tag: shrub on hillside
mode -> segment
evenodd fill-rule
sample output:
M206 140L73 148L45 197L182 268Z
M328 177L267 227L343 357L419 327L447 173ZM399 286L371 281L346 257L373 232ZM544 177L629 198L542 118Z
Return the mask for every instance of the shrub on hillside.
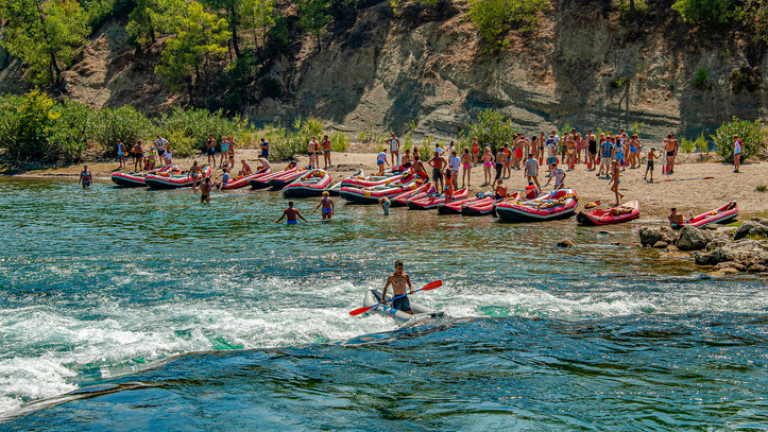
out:
M762 124L758 121L751 122L739 119L734 117L732 122L723 124L711 137L715 144L719 155L729 162L733 161L733 135L738 135L743 143L742 150L741 161L745 161L760 154L766 143L767 134L762 128Z
M697 70L697 71L691 83L692 87L699 90L707 90L711 88L708 82L708 73L706 69L701 65Z
M703 26L714 27L728 25L743 18L743 10L737 8L732 0L678 0L671 6L674 10L678 11L686 22L692 21Z
M519 128L512 124L512 119L507 117L499 111L492 109L488 109L481 112L476 119L463 130L460 142L460 147L470 146L474 137L478 138L482 154L484 146L489 145L494 153L505 142L511 142L514 135L519 132Z
M549 0L470 0L469 18L478 26L479 33L489 42L495 42L515 25L522 25L524 30L531 30L536 23L537 13L546 10L549 6Z

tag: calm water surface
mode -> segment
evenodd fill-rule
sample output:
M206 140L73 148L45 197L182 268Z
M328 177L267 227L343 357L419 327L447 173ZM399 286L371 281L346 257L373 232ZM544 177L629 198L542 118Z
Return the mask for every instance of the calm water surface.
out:
M596 229L576 227L574 219L544 224L499 225L490 218L466 218L395 209L388 218L372 207L341 206L333 223L314 222L293 227L271 223L286 204L277 194L247 191L214 195L210 206L202 206L190 191L123 190L101 182L85 192L72 182L0 180L0 430L470 430L768 430L768 295L763 279L712 279L691 263L634 247L638 224ZM413 300L447 312L446 319L396 331L392 322L380 317L350 317L347 312L360 306L365 289L380 287L395 258L403 259L417 286L441 278L445 287L414 296ZM553 244L565 236L578 246L561 250ZM308 216L315 201L301 201L298 207Z

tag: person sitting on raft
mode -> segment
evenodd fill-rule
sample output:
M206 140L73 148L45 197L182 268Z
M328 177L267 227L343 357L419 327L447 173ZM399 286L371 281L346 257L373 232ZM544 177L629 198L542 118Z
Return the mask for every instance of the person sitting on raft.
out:
M252 168L250 166L245 159L241 160L242 167L238 174L239 176L243 176L244 177L253 174Z
M279 222L284 218L288 219L287 220L287 225L293 225L297 224L297 216L303 220L303 221L308 222L300 213L297 209L294 208L294 204L291 200L288 204L289 207L285 210L279 219L274 220L275 224Z
M681 226L688 222L684 219L684 216L680 213L678 213L676 208L671 208L671 212L668 218L669 221L672 226Z
M259 158L255 160L255 161L259 162L260 166L257 173L261 173L265 172L270 169L271 166L267 158L263 157L259 157Z
M508 194L508 190L507 189L504 185L502 180L498 180L497 185L495 191L495 200L500 200L506 198Z
M224 171L216 177L216 179L221 178L221 182L214 184L214 187L217 187L219 191L221 191L223 187L227 186L228 183L230 179L229 168L225 165L222 170Z
M530 200L535 199L536 199L538 195L537 190L538 189L535 185L533 181L529 181L528 186L525 188L526 192L526 199Z
M402 298L397 299L392 302L392 307L398 310L411 314L413 314L408 297L403 295L406 295L406 285L410 290L410 294L415 293L408 274L403 272L403 262L398 259L395 263L395 271L392 275L388 277L386 284L382 292L382 304L387 304L386 297L388 287L392 285L393 297L403 296Z
M416 175L424 179L428 178L428 175L421 160L419 155L414 155L414 161L410 169Z
M633 208L622 205L615 207L610 210L609 214L613 216L618 216L618 215L631 213L634 209Z

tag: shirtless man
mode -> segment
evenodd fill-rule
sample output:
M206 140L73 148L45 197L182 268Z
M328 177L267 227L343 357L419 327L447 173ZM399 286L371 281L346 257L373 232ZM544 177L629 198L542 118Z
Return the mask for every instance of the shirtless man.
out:
M308 222L300 213L297 209L294 208L294 204L291 200L288 204L289 207L285 210L279 219L274 220L275 224L279 222L284 218L288 219L287 220L287 225L293 225L297 224L297 216L303 220L304 222Z
M204 181L202 182L200 186L201 194L201 203L210 203L210 193L213 186L212 186L211 182L210 177L206 177Z
M206 148L207 161L208 165L215 165L215 151L216 141L213 137L213 135L209 135L207 139L205 144ZM213 159L213 164L212 162Z
M432 179L435 184L436 192L442 194L445 188L443 175L442 170L445 164L445 160L436 153L435 154L432 159L427 162L433 169ZM440 185L438 189L438 184Z
M324 169L327 169L331 167L331 142L329 139L328 135L325 135L322 142L321 141L321 146L323 150L324 162Z
M393 297L401 296L406 294L406 287L410 289L410 294L415 293L408 274L403 272L403 262L398 259L395 263L395 271L392 275L388 277L387 282L382 291L382 304L386 304L386 296L389 286L392 286ZM407 295L397 299L392 302L392 307L399 310L413 315Z
M520 170L520 166L524 159L524 155L525 149L528 144L524 136L521 133L520 135L514 144L513 159L513 165L516 170Z
M496 173L495 180L501 180L504 170L504 165L505 167L507 157L502 147L497 153L495 157L495 165Z
M666 174L670 175L674 173L674 167L676 155L677 154L678 142L674 137L674 134L670 134L665 141L666 161Z
M270 169L270 164L266 157L259 157L256 161L260 163L259 172L265 172Z
M318 141L314 135L309 142L307 148L309 159L309 164L310 168L317 168L318 165L317 160L317 156L320 150Z
M671 212L669 216L668 215L668 219L671 225L676 226L674 225L680 226L684 225L686 223L685 219L681 213L678 213L676 208L671 208Z
M412 172L422 177L423 178L428 178L428 175L426 171L422 162L421 161L419 156L415 155L414 157L414 161L411 167Z

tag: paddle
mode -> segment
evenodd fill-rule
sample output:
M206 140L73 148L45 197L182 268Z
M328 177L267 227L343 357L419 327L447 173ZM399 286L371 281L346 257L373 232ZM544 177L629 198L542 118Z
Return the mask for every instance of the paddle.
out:
M714 177L712 176L708 176L706 177L686 178L682 178L678 179L674 178L669 178L663 179L661 180L667 182L676 181L686 181L701 180L705 180L714 179Z
M427 291L432 290L438 288L442 286L442 280L437 280L439 281L434 281L426 285L419 289L414 291L414 293L421 291ZM349 312L350 315L355 316L359 315L366 312L371 309L382 304L381 302L377 304L372 306L366 306ZM409 295L408 293L392 298L392 301Z

